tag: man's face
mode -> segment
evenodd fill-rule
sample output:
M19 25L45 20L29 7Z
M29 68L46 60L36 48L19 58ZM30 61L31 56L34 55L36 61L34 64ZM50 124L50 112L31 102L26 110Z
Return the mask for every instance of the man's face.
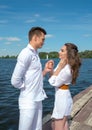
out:
M45 40L45 36L43 32L42 35L38 36L36 36L36 46L37 48L41 48L43 45Z

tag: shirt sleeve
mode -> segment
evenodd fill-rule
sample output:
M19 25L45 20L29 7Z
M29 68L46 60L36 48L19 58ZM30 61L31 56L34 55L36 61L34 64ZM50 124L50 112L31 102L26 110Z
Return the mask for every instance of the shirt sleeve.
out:
M26 73L29 63L30 59L29 60L29 55L27 55L23 52L21 53L20 54L17 59L17 62L12 75L11 79L11 83L15 88L19 88L20 89L25 87L24 82L25 73Z
M64 84L68 85L69 84L71 83L72 77L70 71L70 69L64 68L63 68L58 75L58 76L53 75L49 78L48 82L49 80L50 85L57 87L59 87Z

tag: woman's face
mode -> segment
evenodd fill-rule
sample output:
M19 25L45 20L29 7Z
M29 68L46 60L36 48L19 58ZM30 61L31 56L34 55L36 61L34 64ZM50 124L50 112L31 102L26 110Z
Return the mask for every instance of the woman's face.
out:
M67 59L67 50L65 45L64 45L59 52L59 58L62 59Z

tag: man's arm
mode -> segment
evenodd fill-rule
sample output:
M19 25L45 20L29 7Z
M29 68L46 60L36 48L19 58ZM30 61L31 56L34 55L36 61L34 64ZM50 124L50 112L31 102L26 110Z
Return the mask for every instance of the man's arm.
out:
M24 82L25 74L29 66L31 59L29 58L30 56L26 53L25 55L25 52L22 52L18 57L17 63L15 67L14 71L11 78L11 84L15 87L20 89L21 88L25 87L24 84Z

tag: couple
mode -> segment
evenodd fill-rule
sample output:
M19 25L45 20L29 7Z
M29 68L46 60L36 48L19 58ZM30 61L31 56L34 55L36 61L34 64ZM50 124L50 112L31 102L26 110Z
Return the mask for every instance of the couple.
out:
M50 73L49 83L54 87L55 87L55 98L54 107L52 115L52 129L55 130L68 130L68 126L67 117L71 113L72 101L71 95L69 89L69 84L75 84L78 74L81 63L78 54L78 50L77 46L71 43L66 43L61 49L59 53L59 55L60 61L55 69L54 68L54 62L53 60L49 60L45 65L44 69L42 72L42 67L38 54L37 49L42 47L44 43L46 32L43 28L39 27L32 27L28 35L29 39L29 43L26 48L23 49L18 56L16 65L13 73L11 79L11 84L15 87L19 89L20 89L19 102L19 108L20 112L19 121L19 130L42 130L42 100L43 100L47 97L45 92L43 88L43 77L48 73Z

